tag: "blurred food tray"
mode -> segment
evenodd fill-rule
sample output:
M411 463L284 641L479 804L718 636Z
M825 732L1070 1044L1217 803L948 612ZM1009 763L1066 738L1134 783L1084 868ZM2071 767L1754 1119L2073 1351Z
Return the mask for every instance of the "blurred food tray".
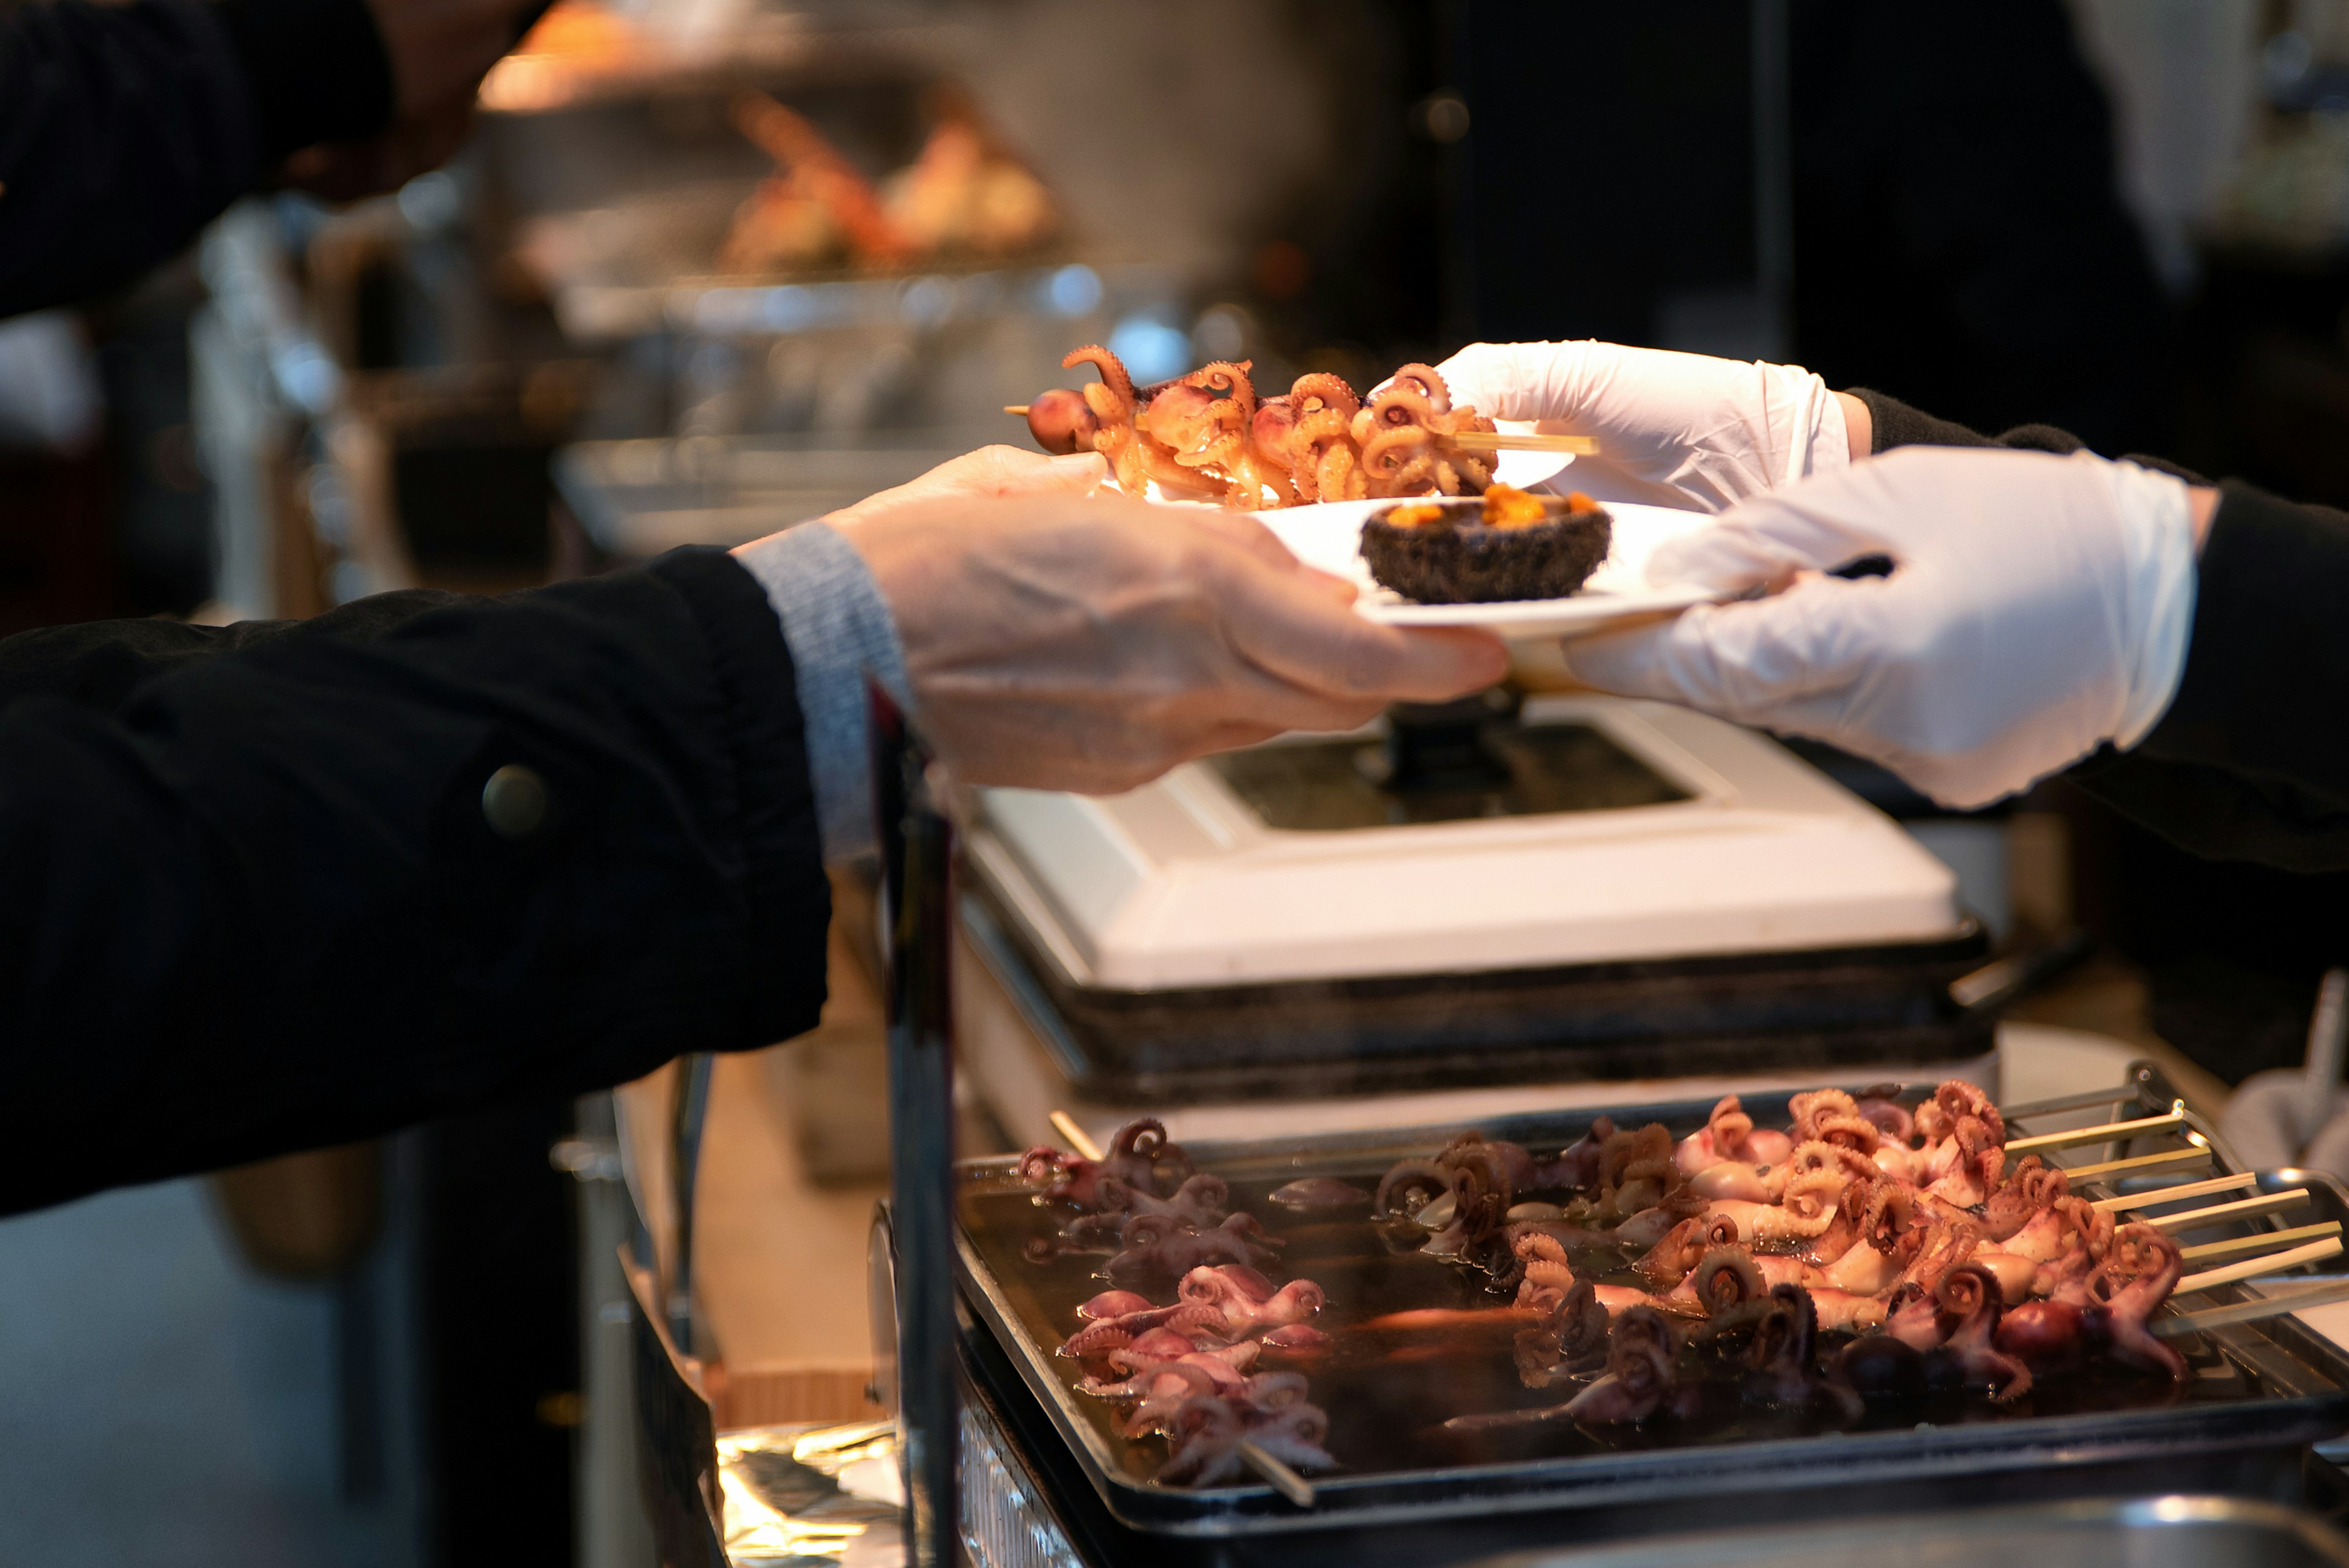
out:
M730 546L821 515L917 476L950 458L1004 437L1000 428L727 438L705 437L585 442L564 448L553 465L558 491L598 549L615 558L641 561L686 544Z
M561 6L492 68L481 85L479 106L492 116L531 116L634 99L703 94L792 81L843 82L926 74L972 41L967 30L942 24L917 6L866 4L846 16L822 16L802 10L763 10L727 5L705 5L673 26L636 20L593 5Z
M1112 310L1159 304L1170 290L1164 270L1140 265L1097 268L1079 262L874 277L839 277L820 281L746 281L740 278L678 276L676 260L655 237L667 228L669 247L692 239L694 249L713 249L732 213L732 191L714 203L708 192L678 192L664 201L534 221L523 245L530 267L546 281L559 324L574 342L610 341L666 330L711 337L778 337L821 330L886 327L929 331L957 323L1019 317L1081 318L1107 304Z

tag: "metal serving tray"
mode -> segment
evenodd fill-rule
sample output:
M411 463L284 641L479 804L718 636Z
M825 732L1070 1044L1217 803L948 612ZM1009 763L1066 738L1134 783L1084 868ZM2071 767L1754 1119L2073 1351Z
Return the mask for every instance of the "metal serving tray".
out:
M1882 1568L1889 1561L1922 1568L1998 1563L2047 1563L2076 1568L2349 1568L2349 1539L2305 1511L2242 1499L2176 1494L2122 1501L2095 1501L1858 1520L1801 1526L1682 1536L1603 1549L1529 1552L1486 1559L1460 1568L1713 1568L1732 1561L1745 1568Z
M1955 1501L2097 1495L2179 1488L2294 1501L2308 1445L2349 1430L2349 1355L2290 1316L2219 1331L2199 1343L2255 1375L2259 1393L2167 1407L2001 1418L1971 1423L1459 1466L1315 1477L1316 1506L1299 1511L1264 1485L1182 1490L1133 1478L1049 1343L1040 1343L969 1235L967 1208L958 1241L959 1275L976 1329L969 1346L973 1376L1041 1466L1071 1465L1110 1521L1142 1537L1220 1538L1219 1562L1251 1560L1253 1537L1289 1566L1319 1557L1308 1538L1321 1532L1421 1530L1442 1522L1443 1538L1497 1552L1521 1534L1495 1521L1537 1512L1572 1513L1578 1540L1653 1531L1659 1517L1689 1526L1816 1516L1825 1495L1847 1499L1864 1487L1871 1507L1947 1506ZM1392 1133L1189 1146L1198 1166L1239 1181L1317 1173L1361 1172L1433 1147L1461 1127L1413 1137L1406 1147ZM1597 1112L1573 1110L1498 1120L1476 1130L1542 1149L1579 1139ZM1689 1102L1609 1110L1619 1127L1661 1120L1679 1133L1702 1127L1711 1104ZM2116 1116L2168 1110L2177 1097L2157 1071L2140 1064ZM997 1158L957 1167L966 1193L1002 1181L1013 1162ZM1785 1119L1785 1096L1747 1096L1757 1123ZM2230 1168L2225 1147L2190 1114L2187 1129L2212 1147L2218 1169ZM2099 1118L2091 1112L2039 1125L2081 1125ZM2179 1146L2177 1139L2153 1139L2132 1153ZM1930 1091L1915 1085L1899 1092L1912 1104Z

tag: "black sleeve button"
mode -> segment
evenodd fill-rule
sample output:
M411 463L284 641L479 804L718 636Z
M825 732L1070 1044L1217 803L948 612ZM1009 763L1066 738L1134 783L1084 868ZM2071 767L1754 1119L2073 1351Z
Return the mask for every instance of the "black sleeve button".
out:
M482 815L491 829L507 839L522 839L537 830L546 819L549 799L546 784L538 772L523 764L507 764L492 773L481 792Z

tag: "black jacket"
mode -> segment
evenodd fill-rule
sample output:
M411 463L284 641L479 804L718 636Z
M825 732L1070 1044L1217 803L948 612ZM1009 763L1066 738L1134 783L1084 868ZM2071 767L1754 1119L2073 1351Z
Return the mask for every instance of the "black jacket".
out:
M0 642L0 1210L360 1137L502 1096L580 1092L644 1073L679 1052L759 1047L812 1027L823 1002L828 901L789 654L764 592L723 552L688 549L640 570L489 600L411 592L367 599L306 622L203 628L152 620L32 631ZM547 786L543 826L507 838L484 816L484 782L509 763L533 769Z
M259 186L287 153L316 143L362 140L383 130L391 116L394 86L383 43L362 0L37 0L0 6L0 317L88 297L130 281L179 250L233 200Z
M2349 728L2338 720L2349 688L2349 513L2288 503L2250 486L2228 482L2199 563L2196 604L2186 670L2169 710L2145 740L2127 753L2106 748L2071 770L2078 784L2154 832L2206 857L2250 860L2292 871L2349 870ZM2022 427L1996 439L1927 416L1881 394L1862 390L1873 416L1876 452L1904 444L2005 445L2068 453L2081 446L2069 433L2044 425Z

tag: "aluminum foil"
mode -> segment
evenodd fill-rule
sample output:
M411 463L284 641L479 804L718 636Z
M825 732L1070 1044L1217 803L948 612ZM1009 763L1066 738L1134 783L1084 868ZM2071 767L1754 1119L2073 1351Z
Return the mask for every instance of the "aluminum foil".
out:
M845 1425L786 1424L720 1433L716 1439L726 1550L731 1563L766 1568L903 1568L905 1554L900 1525L903 1501L895 1428L886 1421Z

